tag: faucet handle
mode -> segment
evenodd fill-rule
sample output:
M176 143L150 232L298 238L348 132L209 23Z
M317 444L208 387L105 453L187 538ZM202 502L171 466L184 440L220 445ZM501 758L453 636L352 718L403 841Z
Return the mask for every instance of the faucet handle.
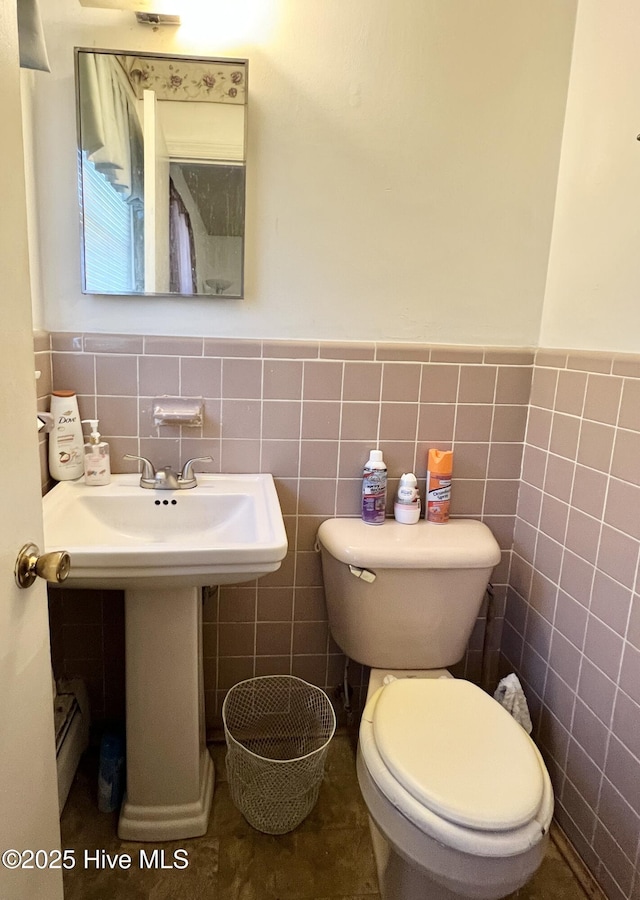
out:
M130 454L125 454L123 458L129 460L140 460L143 464L143 469L141 475L141 480L154 482L156 474L155 469L150 460L144 457Z
M192 458L185 462L180 477L181 481L195 481L195 476L193 470L193 464L200 461L206 462L209 461L213 461L213 457L209 456L201 457Z

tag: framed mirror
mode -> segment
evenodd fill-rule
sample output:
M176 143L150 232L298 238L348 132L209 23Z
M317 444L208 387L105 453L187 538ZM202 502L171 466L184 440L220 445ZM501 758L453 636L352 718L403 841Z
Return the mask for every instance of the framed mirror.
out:
M200 58L75 48L78 143L78 165L81 224L82 289L85 294L160 295L243 297L247 94L247 60Z

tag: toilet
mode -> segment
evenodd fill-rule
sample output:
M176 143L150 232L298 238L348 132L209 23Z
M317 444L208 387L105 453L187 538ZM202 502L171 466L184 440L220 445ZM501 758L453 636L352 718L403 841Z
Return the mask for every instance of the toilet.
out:
M348 657L371 668L366 703L361 722L357 758L358 781L368 810L382 900L453 900L459 898L498 899L518 890L532 876L544 858L553 811L553 793L546 767L533 741L511 715L487 693L468 681L453 678L446 669L462 658L481 606L492 570L500 559L500 550L489 528L479 521L455 519L445 525L422 522L410 526L390 520L375 527L356 519L337 518L324 521L318 531L330 630L337 644Z

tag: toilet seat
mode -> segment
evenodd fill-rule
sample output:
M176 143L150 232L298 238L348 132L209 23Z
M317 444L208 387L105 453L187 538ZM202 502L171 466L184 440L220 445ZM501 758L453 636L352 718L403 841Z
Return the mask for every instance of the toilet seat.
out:
M452 679L397 679L374 693L364 710L360 732L360 753L371 778L388 801L420 830L452 848L483 856L506 856L519 854L539 842L549 827L553 810L553 794L549 777L537 748L519 724L494 700L470 682Z
M374 734L379 753L392 774L413 797L438 815L456 824L482 830L506 831L525 825L534 817L540 805L543 785L542 772L531 741L522 728L493 698L468 681L452 679L399 679L389 684L379 698L373 718Z

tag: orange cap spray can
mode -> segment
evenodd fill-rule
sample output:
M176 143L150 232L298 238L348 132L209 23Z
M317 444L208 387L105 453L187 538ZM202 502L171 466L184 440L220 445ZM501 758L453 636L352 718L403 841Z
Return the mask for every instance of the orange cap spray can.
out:
M449 518L453 456L453 451L443 451L431 448L428 452L427 483L427 501L426 518L428 522L443 524L447 523Z

